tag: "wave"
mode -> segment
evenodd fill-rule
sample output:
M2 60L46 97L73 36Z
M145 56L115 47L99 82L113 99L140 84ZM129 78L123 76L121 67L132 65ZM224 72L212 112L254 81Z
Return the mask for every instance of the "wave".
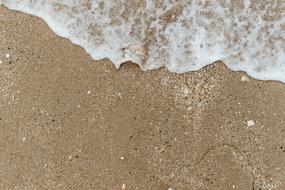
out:
M244 71L254 78L264 80L275 80L285 82L285 1L275 0L186 0L183 1L173 0L122 0L118 1L104 0L0 0L0 3L11 9L37 16L43 19L55 33L62 37L70 39L73 43L81 46L96 60L107 58L111 60L118 69L123 62L130 61L139 64L142 70L151 70L165 66L170 72L181 73L198 70L207 65L219 60L224 62L233 71Z

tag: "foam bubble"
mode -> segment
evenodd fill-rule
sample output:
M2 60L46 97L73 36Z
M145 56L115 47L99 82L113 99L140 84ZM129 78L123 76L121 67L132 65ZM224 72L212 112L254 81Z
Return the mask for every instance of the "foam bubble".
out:
M117 68L124 62L129 60L140 65L143 70L150 70L165 66L172 72L180 73L197 70L220 59L232 70L244 71L256 79L285 81L285 2L277 0L238 0L234 1L228 0L187 0L183 1L169 0L124 0L116 2L109 0L1 0L0 4L4 4L9 8L37 16L45 20L54 32L61 36L69 39L74 43L82 46L95 60L109 58Z

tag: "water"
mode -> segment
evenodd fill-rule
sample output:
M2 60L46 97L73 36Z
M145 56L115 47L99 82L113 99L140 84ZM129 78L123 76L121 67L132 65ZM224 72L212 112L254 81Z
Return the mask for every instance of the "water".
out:
M129 61L139 64L142 70L150 70L165 66L169 71L179 73L198 70L207 65L219 60L223 61L230 69L237 71L244 71L254 78L264 80L276 80L285 82L285 0L185 0L181 1L175 0L122 0L118 1L104 0L0 0L0 3L11 9L20 11L37 16L45 20L52 30L60 36L70 39L74 43L81 46L96 60L108 58L114 63L117 68L124 62Z

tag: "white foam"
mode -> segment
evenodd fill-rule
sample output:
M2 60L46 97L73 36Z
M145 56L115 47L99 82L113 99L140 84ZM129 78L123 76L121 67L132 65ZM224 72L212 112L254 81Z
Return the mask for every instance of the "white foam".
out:
M143 70L150 70L165 66L172 72L180 73L197 70L220 59L232 70L244 71L256 79L285 81L285 1L273 0L265 0L261 1L253 0L186 0L182 1L170 0L123 0L119 1L101 0L0 0L0 4L4 4L9 8L37 16L45 20L54 32L61 36L69 39L74 43L82 46L95 60L109 58L118 68L122 63L129 60L140 65Z

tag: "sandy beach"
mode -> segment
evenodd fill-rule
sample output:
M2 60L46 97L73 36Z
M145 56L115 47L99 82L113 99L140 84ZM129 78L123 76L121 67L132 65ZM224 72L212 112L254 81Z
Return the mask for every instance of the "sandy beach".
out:
M199 71L179 75L170 72L163 68L158 70L144 72L135 64L125 63L118 71L109 60L95 61L80 47L63 38L57 37L41 19L10 10L0 5L0 189L32 190L37 189L58 189L135 190L285 190L285 84L272 81L259 81L251 78L244 73L230 71L222 62L217 62Z

